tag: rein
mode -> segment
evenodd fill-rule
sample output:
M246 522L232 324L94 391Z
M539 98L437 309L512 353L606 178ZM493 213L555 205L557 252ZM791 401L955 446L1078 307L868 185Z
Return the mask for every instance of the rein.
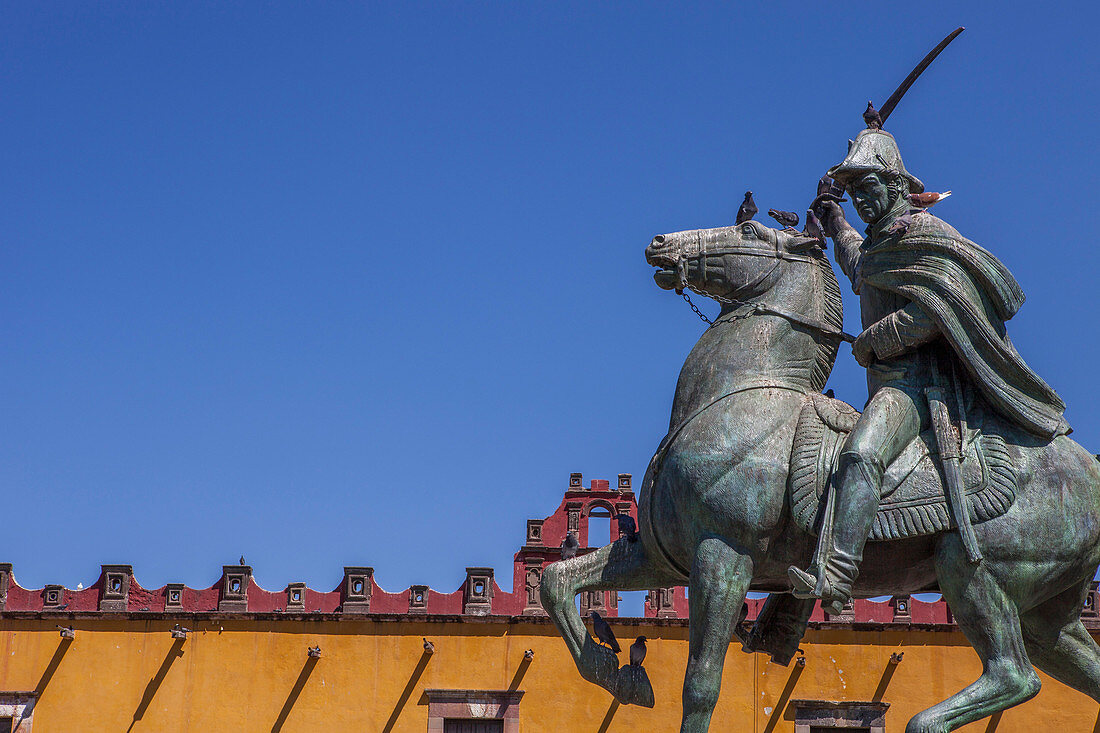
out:
M728 247L707 253L705 241L700 241L700 253L691 257L682 253L678 256L676 270L678 285L676 291L688 304L696 315L710 326L716 323L700 311L684 290L690 290L723 304L745 310L727 320L738 320L756 315L774 315L824 335L837 337L849 343L854 343L855 337L843 331L761 301L747 301L732 297L727 297L708 292L705 287L706 279L706 256L741 255L765 257L775 259L775 263L759 277L738 290L750 290L769 278L783 261L791 261L813 263L815 259L807 255L788 253L776 247L776 249ZM693 285L687 282L687 266L690 259L700 259L704 286Z

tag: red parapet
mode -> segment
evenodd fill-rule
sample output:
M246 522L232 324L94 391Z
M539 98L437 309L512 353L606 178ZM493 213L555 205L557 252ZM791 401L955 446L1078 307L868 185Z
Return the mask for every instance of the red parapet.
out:
M561 545L568 531L575 532L580 544L579 555L596 550L588 546L590 517L611 518L612 538L619 538L614 515L627 513L637 521L637 504L630 474L619 474L615 482L595 478L585 487L580 473L573 473L557 510L543 519L527 519L524 543L513 557L512 592L503 592L490 567L467 567L467 578L457 590L443 594L420 584L391 594L376 583L372 567L346 566L340 586L329 592L316 591L300 583L290 583L284 590L268 591L257 584L248 565L223 566L222 577L209 588L195 589L173 582L156 589L146 589L137 582L129 565L103 565L98 580L87 588L70 589L49 584L40 589L25 589L16 583L10 564L0 562L0 614L16 612L53 613L153 613L242 614L315 613L343 615L417 615L529 617L545 616L538 593L543 572L550 563L561 560ZM818 604L810 620L819 624L912 624L943 625L955 623L943 598L924 600L904 595L881 602L857 599L838 617L828 617ZM652 619L688 619L689 603L684 586L651 589L645 602L644 617ZM580 603L608 617L618 617L617 593L604 591L580 596ZM749 621L756 619L765 599L747 599ZM1090 622L1098 623L1096 583L1092 584Z

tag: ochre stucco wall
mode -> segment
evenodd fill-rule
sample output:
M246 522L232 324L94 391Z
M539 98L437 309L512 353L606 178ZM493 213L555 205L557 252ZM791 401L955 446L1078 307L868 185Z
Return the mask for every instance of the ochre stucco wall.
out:
M526 690L520 709L523 732L676 731L679 723L681 685L688 649L683 625L615 624L624 648L640 632L651 639L646 664L658 700L655 709L614 706L608 693L581 680L560 638L548 623L496 619L411 621L251 619L241 620L177 619L195 631L180 644L167 633L176 619L142 621L101 618L64 620L76 627L76 640L62 643L54 620L0 618L0 690L40 690L34 717L34 733L65 731L273 731L310 731L425 732L428 706L422 692L430 688ZM775 666L762 655L744 655L735 644L727 658L722 696L716 711L714 730L791 733L794 720L786 699L872 700L881 685L882 699L890 703L887 731L902 731L909 716L971 683L981 670L976 656L957 631L864 631L811 629L802 645L808 660L804 668ZM995 729L985 720L962 729L971 732L1024 733L1100 731L1096 702L1044 676L1039 697L1005 713ZM306 647L320 644L323 657L308 663ZM904 651L904 660L891 671L890 653ZM434 641L435 654L422 655L424 636ZM534 661L524 666L523 650L534 649Z

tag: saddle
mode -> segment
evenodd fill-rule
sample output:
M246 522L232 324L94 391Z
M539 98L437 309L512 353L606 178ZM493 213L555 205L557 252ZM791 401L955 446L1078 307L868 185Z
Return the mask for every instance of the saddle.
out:
M954 527L946 497L945 482L934 435L929 430L916 437L885 471L881 502L868 539L872 541L894 540L937 533ZM804 531L817 535L820 526L819 517L825 504L842 445L861 414L845 402L819 394L811 394L803 405L796 427L788 480L788 489L794 521ZM1017 494L1017 480L1005 439L994 432L985 433L979 430L969 430L960 466L971 523L976 524L1002 515L1012 506Z

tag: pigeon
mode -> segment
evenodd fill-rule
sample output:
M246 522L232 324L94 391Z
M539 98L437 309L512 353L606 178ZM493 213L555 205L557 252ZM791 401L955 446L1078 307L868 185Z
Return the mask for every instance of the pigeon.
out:
M947 191L942 193L933 192L913 193L909 195L910 201L913 206L920 208L928 208L942 200L952 195L952 191Z
M635 521L631 515L619 513L616 517L619 529L620 537L625 537L630 542L637 542L637 531Z
M897 217L886 230L886 234L891 235L899 233L904 233L908 229L912 222L912 212L908 212Z
M806 220L804 232L809 236L821 241L823 246L826 244L826 238L821 221L813 211L812 209L808 209L806 213Z
M434 644L430 641L423 637L423 647L424 653L429 655L434 653L435 649Z
M866 124L868 129L881 129L883 123L880 114L875 108L872 102L869 101L866 109L863 114L863 118Z
M746 191L744 200L738 210L736 217L735 224L738 225L750 220L757 214L759 210L752 198L752 191Z
M610 626L597 611L592 611L589 615L593 624L593 632L598 640L609 647L617 654L622 650L618 643Z
M312 659L321 658L321 649L319 645L307 648L307 656Z
M819 180L817 188L817 196L821 196L827 194L837 199L843 198L844 188L834 179L827 175L823 175Z
M246 565L245 559L243 555L242 555L239 560L239 565L244 566Z
M770 216L785 227L793 227L797 225L800 220L797 213L774 209L769 209L768 214Z
M825 390L824 395L829 398L831 399L835 398L835 394L834 390L832 388Z
M633 666L641 666L647 652L646 643L647 640L645 636L639 636L629 649L629 664Z
M576 557L579 547L579 542L574 532L569 531L561 544L561 557L564 561Z

